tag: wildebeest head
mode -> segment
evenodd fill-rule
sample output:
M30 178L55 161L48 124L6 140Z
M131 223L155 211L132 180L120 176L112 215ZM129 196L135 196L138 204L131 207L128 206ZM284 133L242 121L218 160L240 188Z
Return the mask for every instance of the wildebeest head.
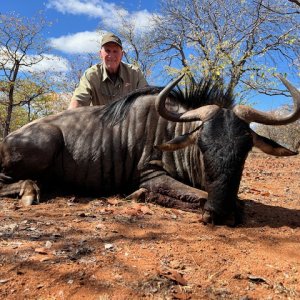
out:
M257 147L267 154L278 156L286 156L298 154L269 139L258 135L250 128L249 123L254 122L270 125L283 125L288 124L300 118L300 92L287 81L283 78L279 77L292 94L294 102L294 112L290 115L286 117L278 117L262 112L253 109L246 106L237 105L232 109L221 108L216 105L208 105L179 114L167 110L165 106L165 102L169 93L174 86L180 81L183 75L176 80L168 85L158 96L156 100L156 106L157 110L161 116L171 121L178 122L183 122L202 121L202 125L196 130L188 134L177 137L166 143L158 146L158 148L164 151L172 151L180 149L192 144L196 144L200 149L202 154L205 167L205 174L206 190L208 193L208 198L204 208L203 222L223 223L230 218L230 222L238 222L237 195L245 161L248 154L253 146Z

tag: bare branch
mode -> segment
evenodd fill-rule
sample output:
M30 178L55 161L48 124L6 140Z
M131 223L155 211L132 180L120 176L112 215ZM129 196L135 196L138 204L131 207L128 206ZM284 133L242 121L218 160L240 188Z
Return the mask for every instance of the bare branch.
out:
M5 15L0 14L0 75L1 81L6 87L3 91L1 102L5 107L5 116L0 117L3 121L2 127L4 128L2 133L4 137L9 133L14 109L21 106L25 103L29 104L36 98L45 92L48 88L37 88L41 91L36 94L36 84L33 84L33 78L24 85L24 81L27 76L23 71L21 67L30 67L38 63L44 59L43 52L47 50L45 42L41 35L42 30L48 25L42 17L29 19L20 17L13 13ZM34 55L30 55L33 51ZM26 100L19 100L21 98Z
M165 0L161 3L163 14L156 18L156 30L153 36L153 44L158 45L153 51L167 62L176 67L170 70L180 72L180 67L184 70L189 69L196 81L203 76L223 81L229 92L233 92L238 86L240 91L254 89L267 93L276 94L277 92L271 88L274 80L273 73L281 70L276 70L278 60L290 68L291 72L300 72L296 62L299 56L300 24L297 19L297 14L292 13L296 10L287 5L283 6L281 0L268 1L262 0L249 1L221 0L198 1L194 0ZM260 82L256 85L252 84L255 79ZM274 62L273 56L276 56L277 62ZM264 85L262 89L258 88ZM247 85L246 82L252 83Z
M298 0L287 0L290 2L294 3L298 6L300 6L300 1Z

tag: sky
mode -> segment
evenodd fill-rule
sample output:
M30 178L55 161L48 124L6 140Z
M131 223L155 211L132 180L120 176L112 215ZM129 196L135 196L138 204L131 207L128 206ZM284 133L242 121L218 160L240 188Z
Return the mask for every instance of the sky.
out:
M39 69L46 70L56 68L57 71L63 72L68 70L68 56L74 54L97 53L99 49L99 33L97 33L100 21L113 27L118 24L116 15L116 11L137 22L141 30L147 30L150 15L159 12L159 0L130 0L126 1L80 0L46 0L42 1L36 0L0 0L0 13L16 12L21 16L32 17L36 15L39 11L43 10L47 19L54 23L44 32L44 36L53 50L48 60L43 60L41 64L34 66ZM286 97L275 97L259 96L249 100L255 104L255 108L265 110L271 110L275 109L289 101ZM155 82L149 83L155 85L161 85Z
M20 16L31 17L36 16L38 12L42 10L47 20L51 21L52 25L43 33L52 49L52 53L59 58L61 66L52 63L54 58L52 54L52 62L48 60L37 66L46 71L47 67L53 68L53 65L57 65L59 71L64 71L67 67L67 62L63 58L73 54L96 53L99 51L99 46L100 38L98 30L100 21L113 27L118 25L117 17L117 13L121 13L136 22L142 30L146 30L148 25L150 15L157 10L158 3L156 0L146 1L137 0L123 1L79 0L46 0L42 1L36 0L0 0L0 12L4 14L11 12L17 12Z

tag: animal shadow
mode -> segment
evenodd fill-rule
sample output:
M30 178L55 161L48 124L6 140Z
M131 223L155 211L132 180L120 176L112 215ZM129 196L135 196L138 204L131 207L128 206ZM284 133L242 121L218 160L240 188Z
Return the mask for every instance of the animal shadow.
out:
M254 200L244 200L244 218L243 222L242 227L247 227L252 228L259 227L268 226L272 228L278 228L286 226L292 228L300 228L300 210L281 207L279 206L273 206L261 203Z

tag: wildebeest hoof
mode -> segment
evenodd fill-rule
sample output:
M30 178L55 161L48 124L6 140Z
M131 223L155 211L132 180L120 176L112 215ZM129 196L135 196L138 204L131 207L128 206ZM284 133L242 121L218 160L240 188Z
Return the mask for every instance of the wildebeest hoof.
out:
M202 221L205 225L208 224L212 224L213 222L213 220L212 215L210 211L205 210L202 216Z
M230 214L226 216L221 216L212 211L205 210L202 216L202 221L206 226L206 224L217 225L225 225L231 227L235 227L237 224L238 226L237 219L234 213Z
M35 200L35 198L31 196L25 196L21 198L20 201L19 201L22 206L29 206L33 204Z
M39 188L34 181L30 180L24 180L22 183L19 195L21 197L20 202L23 206L29 206L35 203L38 204L39 204L40 198L40 190Z
M145 196L148 191L146 188L141 188L137 190L131 194L126 197L127 200L134 200L138 202L139 201L143 201L145 200Z

